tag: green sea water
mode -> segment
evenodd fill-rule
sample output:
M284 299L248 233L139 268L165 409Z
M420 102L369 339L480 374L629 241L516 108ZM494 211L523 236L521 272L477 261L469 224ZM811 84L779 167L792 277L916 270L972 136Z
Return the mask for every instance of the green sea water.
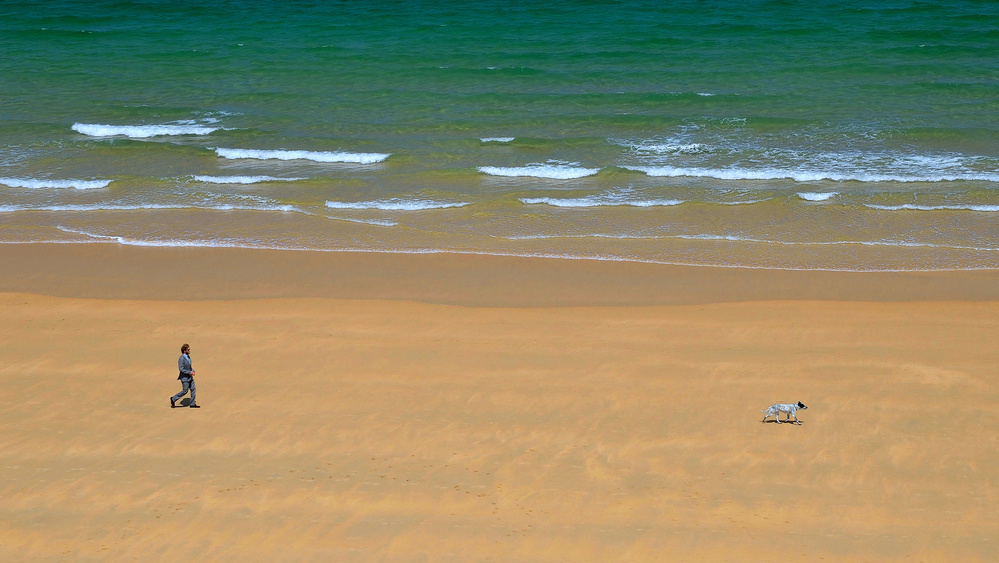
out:
M794 269L922 270L999 268L999 4L992 2L720 2L266 2L3 2L0 13L0 243L59 242L187 246L239 246L321 251L460 252Z

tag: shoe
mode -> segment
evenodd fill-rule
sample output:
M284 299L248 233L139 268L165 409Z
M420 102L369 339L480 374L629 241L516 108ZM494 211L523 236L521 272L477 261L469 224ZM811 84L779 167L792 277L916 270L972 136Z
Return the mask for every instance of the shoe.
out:
M198 405L196 404L193 404L189 405L189 408L202 408Z
M175 408L176 407L175 403L175 399L172 397L170 398L171 408Z

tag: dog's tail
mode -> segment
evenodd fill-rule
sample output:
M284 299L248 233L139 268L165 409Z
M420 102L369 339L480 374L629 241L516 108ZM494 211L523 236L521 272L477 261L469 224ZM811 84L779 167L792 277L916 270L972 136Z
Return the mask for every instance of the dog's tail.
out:
M768 409L763 409L759 412L767 412Z

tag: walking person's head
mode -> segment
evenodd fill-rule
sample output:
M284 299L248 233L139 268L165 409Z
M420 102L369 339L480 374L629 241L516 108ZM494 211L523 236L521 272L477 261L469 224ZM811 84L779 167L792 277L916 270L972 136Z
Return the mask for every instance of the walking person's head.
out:
M189 354L190 350L190 345L186 343L182 345L181 350L182 354Z

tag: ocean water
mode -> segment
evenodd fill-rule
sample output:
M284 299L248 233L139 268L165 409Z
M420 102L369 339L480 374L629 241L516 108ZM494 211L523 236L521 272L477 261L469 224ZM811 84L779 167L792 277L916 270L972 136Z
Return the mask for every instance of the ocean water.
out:
M663 1L291 2L257 1L7 2L0 10L0 242L262 247L314 251L454 252L770 268L854 270L999 269L999 3L987 1Z

